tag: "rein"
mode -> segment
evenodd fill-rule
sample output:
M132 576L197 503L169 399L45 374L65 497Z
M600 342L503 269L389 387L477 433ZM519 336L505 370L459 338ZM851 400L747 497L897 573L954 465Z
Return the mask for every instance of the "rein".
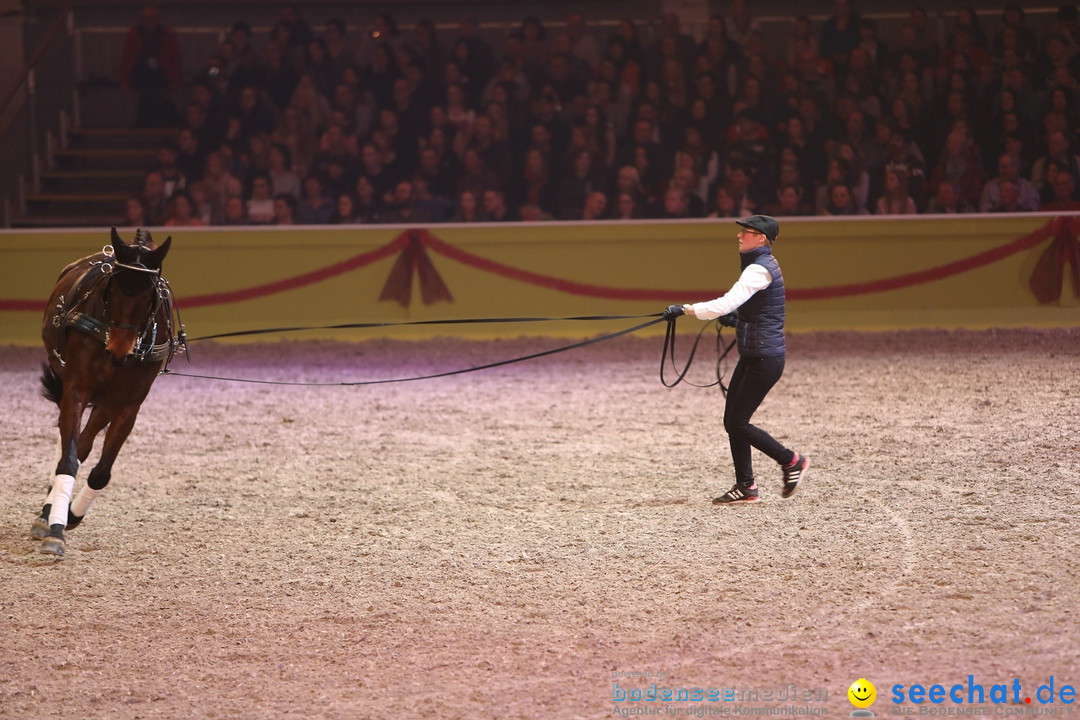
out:
M491 318L355 323L315 326L284 327L230 332L192 338L188 342L213 339L310 330L372 328L409 326L547 322L558 321L636 320L650 318L644 322L616 332L538 352L460 369L409 377L359 381L315 382L264 380L171 371L167 366L160 374L201 379L254 384L315 387L359 386L409 382L454 376L499 367L585 347L633 333L665 321L663 314L635 315L578 316L555 318L537 317ZM707 324L702 329L696 337L683 370L677 373L677 379L669 385L664 376L664 367L668 358L675 367L675 318L668 320L661 360L661 383L670 388L684 381L696 387L711 387L717 384L726 395L726 387L722 381L725 358L735 343L733 339L722 351L722 327L717 321L717 381L706 385L698 385L685 379Z
M726 359L736 342L734 338L724 346L723 339L723 326L717 318L705 324L697 334L691 348L683 370L679 372L675 357L675 328L677 318L672 317L668 322L661 356L660 375L661 382L665 387L673 388L681 382L685 382L691 386L705 388L718 386L723 396L727 396L727 387L723 381L723 377L726 373ZM703 385L686 380L686 376L692 364L700 342L705 331L711 324L715 324L717 333L716 340L717 361L716 366L716 381ZM665 366L669 360L672 368L676 374L676 378L670 384L665 378Z
M371 323L356 323L314 327L304 327L245 331L207 336L191 339L198 340L285 331L324 329L365 328L419 325L442 325L579 320L607 320L652 318L644 322L622 330L582 341L530 354L455 370L409 377L362 381L316 382L258 380L252 379L176 372L166 369L161 373L173 376L256 384L323 387L332 386L358 386L408 382L454 376L508 365L584 347L630 334L664 321L660 314L631 316L583 316L560 318L491 318Z

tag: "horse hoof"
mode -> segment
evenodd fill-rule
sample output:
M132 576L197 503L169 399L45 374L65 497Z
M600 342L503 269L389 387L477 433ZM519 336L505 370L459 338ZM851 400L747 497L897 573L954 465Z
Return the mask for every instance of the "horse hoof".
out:
M44 538L41 545L38 550L40 554L53 555L61 557L65 554L66 548L66 543L64 539L49 535Z
M37 516L33 522L29 532L30 537L34 539L45 539L49 534L49 525L47 519Z

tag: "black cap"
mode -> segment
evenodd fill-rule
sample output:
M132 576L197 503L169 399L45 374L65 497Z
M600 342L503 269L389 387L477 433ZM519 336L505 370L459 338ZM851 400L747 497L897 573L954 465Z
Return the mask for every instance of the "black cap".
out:
M755 215L736 220L735 221L737 225L760 232L766 236L770 242L774 242L779 233L778 223L773 217L762 215Z

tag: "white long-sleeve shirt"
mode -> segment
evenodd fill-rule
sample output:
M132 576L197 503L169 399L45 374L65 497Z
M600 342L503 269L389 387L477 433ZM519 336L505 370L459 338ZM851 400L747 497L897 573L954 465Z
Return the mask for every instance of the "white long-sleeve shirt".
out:
M733 312L748 300L752 295L768 286L772 281L772 277L765 267L755 262L746 267L736 282L726 294L713 300L692 304L691 309L696 318L703 320L710 320Z

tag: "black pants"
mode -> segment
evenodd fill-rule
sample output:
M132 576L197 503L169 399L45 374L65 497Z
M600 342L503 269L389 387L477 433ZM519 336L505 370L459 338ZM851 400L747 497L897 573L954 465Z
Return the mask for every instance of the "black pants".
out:
M729 385L724 415L724 425L728 435L737 484L748 487L754 483L751 448L756 448L780 464L789 464L794 458L794 453L775 440L769 433L750 423L751 418L770 390L779 380L783 373L785 362L784 356L763 358L740 358L735 368Z

